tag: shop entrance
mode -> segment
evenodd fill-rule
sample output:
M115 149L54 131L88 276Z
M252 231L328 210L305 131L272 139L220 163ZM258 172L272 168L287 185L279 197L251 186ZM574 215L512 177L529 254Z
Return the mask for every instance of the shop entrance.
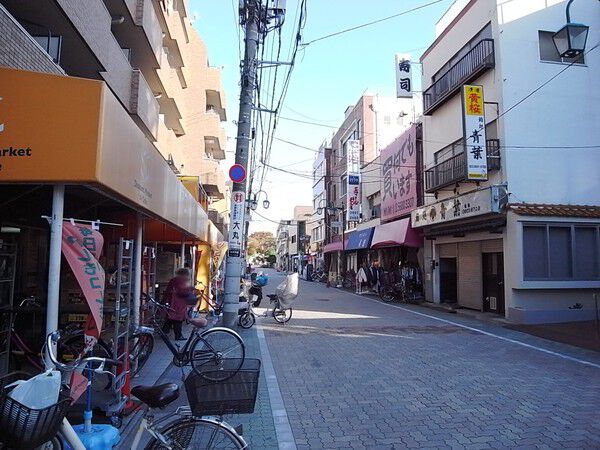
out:
M456 258L440 258L440 262L439 266L440 270L440 303L457 303L457 262Z
M504 313L505 309L504 300L504 284L503 261L503 253L498 252L494 253L482 253L483 296L483 301L484 311L494 312L500 314Z

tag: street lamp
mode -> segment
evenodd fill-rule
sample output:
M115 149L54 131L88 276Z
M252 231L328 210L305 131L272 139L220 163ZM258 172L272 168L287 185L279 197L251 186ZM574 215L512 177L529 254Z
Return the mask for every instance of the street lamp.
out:
M253 198L250 202L250 207L253 211L257 210L258 206L258 199L260 195L260 193L264 193L265 195L265 199L262 204L264 209L268 209L270 205L270 200L269 202L267 194L265 191L261 190L255 193Z
M553 41L558 52L561 57L570 58L574 58L580 56L585 50L585 49L589 27L583 24L571 22L570 13L570 8L573 0L569 0L566 7L566 17L567 23L558 31L553 36Z

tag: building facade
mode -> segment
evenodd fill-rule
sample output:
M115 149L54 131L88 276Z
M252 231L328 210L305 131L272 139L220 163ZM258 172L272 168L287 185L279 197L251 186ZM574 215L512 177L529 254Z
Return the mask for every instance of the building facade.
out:
M483 0L455 1L436 26L436 39L423 55L423 134L426 205L412 212L412 221L426 236L427 298L435 302L457 303L461 307L501 314L514 323L536 323L584 320L594 317L593 290L600 287L600 207L600 181L597 170L600 165L600 154L595 147L600 141L600 112L597 74L600 68L600 56L594 51L577 60L562 59L553 44L552 34L564 25L566 1L544 2ZM597 2L573 2L571 16L589 25L588 49L600 39L600 17ZM473 115L485 126L472 128ZM487 173L472 171L473 167L486 167Z
M68 223L100 229L104 242L98 261L108 277L118 267L126 267L130 281L118 286L106 284L105 307L106 323L119 322L117 302L124 301L134 323L140 319L141 292L156 296L155 286L164 286L178 267L189 267L200 282L196 287L206 290L224 255L223 235L217 226L226 209L209 214L212 202L224 197L225 185L217 162L225 157L226 138L221 124L226 118L226 103L220 80L220 70L208 65L206 48L190 22L186 1L82 1L62 0L22 1L0 0L0 110L0 147L3 151L0 178L0 195L5 205L0 212L1 267L9 263L19 268L0 290L1 308L32 295L46 310L46 332L86 317L88 310L81 289L70 270L61 270L60 238ZM28 341L36 342L46 336L39 326ZM5 348L0 348L0 372L6 369ZM51 225L43 217L54 218Z
M330 151L329 144L326 140L319 148L313 164L313 185L312 189L313 195L313 202L312 217L308 220L312 227L310 247L311 262L315 268L324 268L324 257L323 248L326 237L327 229L326 214L323 208L319 214L319 208L326 206L327 200L326 193L327 160L326 153Z
M389 144L413 122L416 111L412 98L394 98L365 94L360 98L356 104L348 107L345 112L345 119L331 140L331 150L326 158L326 184L327 206L331 209L327 214L328 233L324 249L325 257L325 268L332 279L350 269L356 271L360 262L357 252L348 253L344 243L352 230L373 227L359 222L378 218L371 216L377 211L378 193L380 186L380 173L373 173L373 167L379 167L375 161L379 157L381 150ZM359 141L359 164L362 175L359 200L362 217L355 221L347 221L345 216L348 208L348 166L347 151L349 141Z

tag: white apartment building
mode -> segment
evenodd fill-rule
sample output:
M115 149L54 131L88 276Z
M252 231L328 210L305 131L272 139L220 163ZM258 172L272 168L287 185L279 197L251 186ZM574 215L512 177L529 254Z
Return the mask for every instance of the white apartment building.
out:
M312 227L311 236L310 252L313 264L315 267L322 267L324 263L323 247L327 231L327 224L325 220L325 210L323 209L320 215L317 210L326 206L326 186L327 166L325 152L329 150L329 145L326 140L319 148L313 164L313 203L312 216L309 221Z
M499 313L515 323L545 323L593 319L595 314L593 294L600 286L600 51L593 48L600 42L600 2L577 0L571 6L571 20L589 25L586 54L576 62L561 58L552 41L552 34L564 26L566 0L457 0L437 23L435 40L422 56L424 114L423 125L425 206L412 212L412 226L423 231L425 238L426 296L431 301L456 303L463 307ZM488 177L477 182L467 181L467 152L464 137L476 139L463 131L463 108L462 85L483 86Z

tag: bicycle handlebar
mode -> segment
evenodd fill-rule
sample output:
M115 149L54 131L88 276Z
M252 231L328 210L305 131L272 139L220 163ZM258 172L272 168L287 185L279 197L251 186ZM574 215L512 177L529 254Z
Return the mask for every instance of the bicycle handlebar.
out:
M44 351L50 360L59 371L70 372L87 365L90 363L99 363L98 367L90 370L100 373L105 373L104 366L122 366L121 362L113 359L96 357L94 356L84 358L80 354L74 362L64 363L59 361L55 353L55 349L61 338L61 331L57 330L49 334L47 337L46 343Z

